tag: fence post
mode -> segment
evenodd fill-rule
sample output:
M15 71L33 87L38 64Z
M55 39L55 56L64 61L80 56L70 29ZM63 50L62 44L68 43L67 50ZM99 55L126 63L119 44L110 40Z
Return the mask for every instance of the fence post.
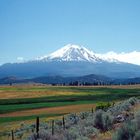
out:
M93 115L93 107L91 110L91 111Z
M52 120L52 135L54 135L54 120Z
M13 130L11 131L12 135L12 140L14 140L14 134Z
M92 119L93 117L93 112L94 114L93 106L91 110L92 114Z
M82 116L82 118L85 119L85 115L83 111Z
M39 117L37 117L36 120L36 128L37 138L39 138Z
M63 121L63 129L65 129L65 119L63 115L62 121L63 119L62 123Z

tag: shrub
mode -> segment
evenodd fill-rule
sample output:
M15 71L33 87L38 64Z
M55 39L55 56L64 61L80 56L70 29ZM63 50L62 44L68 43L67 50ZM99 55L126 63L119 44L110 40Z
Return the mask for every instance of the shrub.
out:
M134 120L136 124L137 129L140 130L140 111L136 113L135 116L135 120Z
M117 132L113 135L113 140L126 140L124 139L129 140L140 140L140 112L137 112L135 115L131 113L128 115L130 115L129 119L130 117L129 121L128 121L122 125L123 126L119 128ZM129 106L131 106L137 103L139 101L134 98L130 98L130 99L124 102L123 105L124 106L125 104L129 104Z
M107 103L105 102L99 102L101 103L97 103L95 110L97 110L101 109L105 111L106 110L110 107L112 106L112 104L108 102Z
M103 111L101 110L97 111L95 114L94 125L97 129L101 129L102 131L103 127L103 121L102 117Z
M136 131L135 127L133 123L129 122L130 123L125 123L122 127L118 129L118 131L114 134L113 139L114 140L133 140L135 136L135 131Z
M138 102L137 98L133 97L129 99L128 98L128 102L132 105L134 105Z
M94 126L102 131L106 131L110 129L112 127L113 123L113 117L109 114L101 110L99 110L95 113Z
M135 140L140 140L140 131L139 131L135 133Z
M104 113L102 117L103 117L103 125L104 131L106 131L112 128L113 124L113 118L110 114Z
M133 97L129 99L120 103L116 104L114 104L116 105L112 107L107 110L107 112L109 112L113 115L115 116L120 114L124 111L130 111L131 107L137 103L138 101L138 99L134 97Z

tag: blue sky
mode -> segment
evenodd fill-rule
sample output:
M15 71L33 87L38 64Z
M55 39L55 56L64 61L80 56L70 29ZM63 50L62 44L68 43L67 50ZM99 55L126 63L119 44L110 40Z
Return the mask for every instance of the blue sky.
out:
M104 53L109 51L122 52L129 52L135 50L140 52L140 0L0 0L0 64L8 62L16 62L18 57L22 57L27 60L50 53L69 43L82 45L98 53Z

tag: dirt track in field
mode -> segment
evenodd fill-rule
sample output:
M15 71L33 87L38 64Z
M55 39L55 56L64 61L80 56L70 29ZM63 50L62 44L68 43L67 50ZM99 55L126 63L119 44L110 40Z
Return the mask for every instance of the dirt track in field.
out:
M64 113L72 113L84 111L91 110L91 108L95 108L95 104L84 104L80 105L72 105L66 106L56 107L46 108L34 109L30 110L18 111L9 113L1 114L0 113L0 117L13 117L24 116L28 116L42 114L57 114L61 113L59 114Z

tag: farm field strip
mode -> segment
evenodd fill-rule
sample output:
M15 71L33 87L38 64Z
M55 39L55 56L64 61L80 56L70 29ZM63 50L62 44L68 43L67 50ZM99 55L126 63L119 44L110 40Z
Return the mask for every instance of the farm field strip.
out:
M0 90L0 99L14 99L29 98L36 98L50 96L65 95L73 95L74 93L75 92L62 91L64 92L60 91L6 91Z
M27 98L34 97L46 96L64 95L72 95L76 93L83 94L87 94L87 91L90 94L96 93L95 94L102 92L100 91L109 92L112 90L116 90L127 89L125 90L132 89L140 89L140 85L133 85L127 86L127 85L125 86L101 86L83 87L85 86L77 87L71 87L53 86L46 86L38 87L32 86L27 87L21 86L5 86L7 87L0 86L0 99L15 98L26 98L27 95Z
M30 110L18 111L9 113L1 114L0 115L1 118L6 117L10 117L25 116L29 116L39 114L43 114L41 113L48 114L59 114L57 113L64 114L75 113L77 112L90 110L91 108L95 108L95 104L82 104L80 105L70 105L66 106L54 107L48 108L34 109Z
M120 100L128 98L134 96L139 97L140 95L140 89L105 89L107 88L95 89L87 88L83 90L89 90L83 93L85 94L81 93L80 87L76 89L78 90L79 88L80 92L74 92L73 95L67 95L67 93L64 95L49 96L34 98L30 98L12 99L0 99L0 114L22 110L26 110L38 108L51 107L63 106L67 105L86 104L100 102L104 102Z
M36 109L47 108L45 107L49 108L63 106L75 105L80 104L78 105L83 104L95 103L93 102L95 101L80 101L72 102L68 101L70 102L55 102L43 103L39 103L25 104L21 104L17 105L19 104L13 105L0 105L0 116L3 114L17 111L26 110Z

